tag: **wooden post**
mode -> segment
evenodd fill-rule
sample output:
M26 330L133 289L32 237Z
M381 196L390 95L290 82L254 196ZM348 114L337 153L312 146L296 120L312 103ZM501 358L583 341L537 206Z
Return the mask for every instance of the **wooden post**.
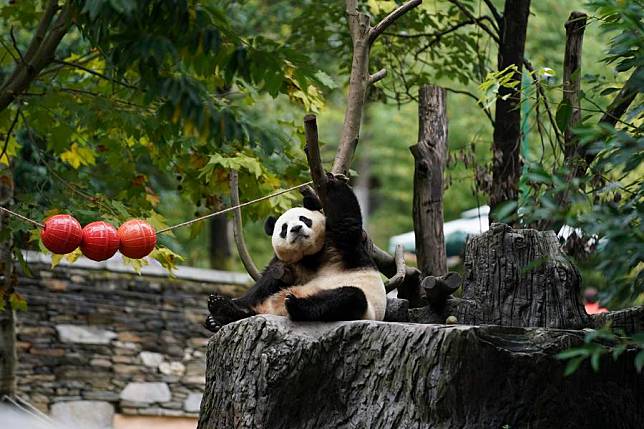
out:
M490 195L491 216L494 216L495 208L507 201L518 201L518 184L521 172L520 150L521 128L520 102L521 98L521 79L529 12L530 0L506 0L503 15L503 21L498 56L498 70L501 71L515 65L516 69L513 73L513 80L519 82L514 88L500 87L496 103L495 127L493 137L493 188Z
M419 89L419 128L418 143L410 148L415 160L413 200L413 214L418 266L424 276L440 276L447 273L446 251L443 230L443 177L447 156L447 129L446 92L443 88L429 85Z
M587 15L581 12L573 11L565 25L566 31L566 44L564 58L563 91L563 97L564 103L570 106L571 112L567 126L564 130L565 156L567 160L572 161L576 165L579 163L576 137L571 130L581 121L580 99L579 99L581 76L581 65L583 38L587 20Z

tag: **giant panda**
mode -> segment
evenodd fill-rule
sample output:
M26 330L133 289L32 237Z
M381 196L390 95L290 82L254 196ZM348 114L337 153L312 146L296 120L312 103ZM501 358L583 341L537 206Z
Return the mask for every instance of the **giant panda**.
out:
M275 256L265 269L260 279L241 298L233 299L215 294L210 296L208 306L210 313L204 325L210 330L215 332L223 325L257 314L272 314L286 316L296 321L383 320L386 306L386 291L380 274L367 249L363 236L362 219L358 200L344 178L328 174L325 208L325 212L321 212L322 204L312 193L305 194L303 207L289 209L277 219L270 217L265 224L265 231L271 238Z

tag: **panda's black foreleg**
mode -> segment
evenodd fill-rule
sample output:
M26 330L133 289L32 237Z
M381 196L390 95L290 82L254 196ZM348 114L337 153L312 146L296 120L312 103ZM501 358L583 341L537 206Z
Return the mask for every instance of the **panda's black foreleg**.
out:
M334 246L340 250L350 251L361 243L363 230L362 217L358 201L353 191L348 184L337 178L332 175L328 175L325 203L326 231L327 236L332 240Z
M363 291L358 288L350 286L346 286L335 289L322 291L308 297L303 298L299 298L293 295L286 296L285 305L291 319L297 321L325 321L358 320L362 318L367 309L367 300Z

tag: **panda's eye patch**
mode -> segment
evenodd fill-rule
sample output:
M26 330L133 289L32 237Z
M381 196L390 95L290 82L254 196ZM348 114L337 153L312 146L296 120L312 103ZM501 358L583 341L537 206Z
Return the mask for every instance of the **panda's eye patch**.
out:
M287 225L285 222L282 226L280 234L281 239L282 238L286 238L287 232Z
M304 216L300 216L299 219L302 222L308 227L311 228L312 224L312 220L309 218Z

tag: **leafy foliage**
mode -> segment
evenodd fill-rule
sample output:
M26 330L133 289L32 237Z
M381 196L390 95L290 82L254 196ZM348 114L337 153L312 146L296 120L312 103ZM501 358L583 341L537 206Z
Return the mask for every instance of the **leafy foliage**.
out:
M610 355L613 360L617 360L625 351L631 350L636 352L634 362L635 368L639 374L644 366L644 333L639 333L630 337L625 335L622 331L613 330L608 326L601 329L594 330L585 335L584 344L580 346L562 352L557 355L558 360L559 359L568 361L563 375L568 376L574 373L584 361L588 359L592 368L595 372L599 372L601 359Z
M225 1L190 1L74 0L69 2L73 23L48 66L32 81L28 90L0 114L0 129L15 123L0 161L13 169L16 181L16 209L37 220L62 211L73 213L83 224L99 218L117 225L131 216L147 219L158 229L168 225L159 210L160 191L170 188L179 189L186 200L212 211L225 201L228 190L226 171L231 168L241 169L241 186L248 197L271 192L286 180L288 185L298 181L306 167L300 149L299 130L260 125L254 103L265 94L271 97L286 96L294 105L315 111L321 104L324 85L334 84L330 78L313 65L308 56L284 42L245 33L249 29L231 25L225 11ZM16 38L12 46L4 42L0 75L4 84L31 42L44 10L34 2L13 2L0 7L1 28ZM170 269L180 257L166 247L176 245L171 236L160 238L161 247L151 256ZM26 239L35 240L37 233L14 219L10 224L16 241L26 246ZM244 212L252 217L266 214L272 207L268 204ZM208 162L214 158L230 159L240 156L247 164Z

